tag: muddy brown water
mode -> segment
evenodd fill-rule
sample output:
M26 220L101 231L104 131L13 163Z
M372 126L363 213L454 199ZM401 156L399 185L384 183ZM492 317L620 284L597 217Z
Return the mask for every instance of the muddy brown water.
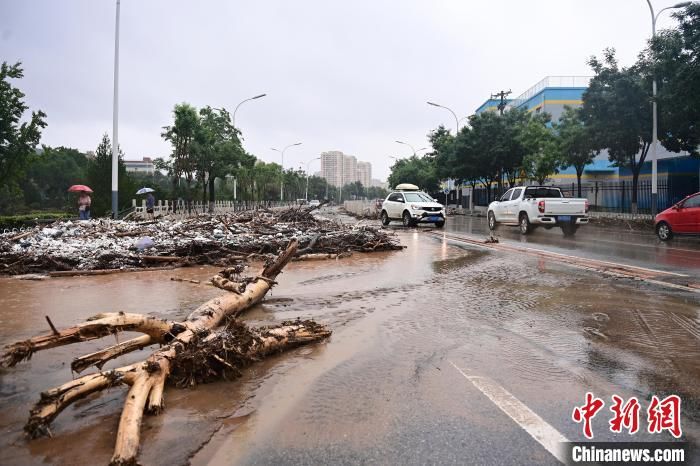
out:
M658 290L641 283L610 279L546 261L469 249L431 239L420 233L400 232L405 252L358 254L345 260L291 263L265 302L246 313L244 319L254 325L300 317L316 319L334 328L330 341L272 357L246 370L240 379L209 384L186 390L167 388L165 413L144 418L140 461L144 464L205 464L361 461L398 451L417 449L414 437L406 448L406 432L438 421L475 424L483 431L498 435L492 420L465 409L449 394L460 381L451 379L449 361L495 380L562 430L567 429L566 415L586 390L647 398L650 394L679 393L684 399L684 428L689 440L696 443L700 416L700 304L695 296ZM104 276L60 278L38 282L0 279L0 345L48 330L44 315L50 315L56 326L68 326L101 311L131 311L178 319L221 291L206 286L170 281L171 276L206 281L217 269L208 267ZM30 362L0 372L0 464L107 464L111 455L125 390L119 386L68 407L52 424L53 438L26 441L21 430L29 409L41 391L71 379L70 360L112 342L111 338L37 353ZM148 356L146 350L109 363L112 368ZM302 456L304 452L324 450L326 456ZM484 411L490 402L480 398ZM417 450L412 462L422 458Z

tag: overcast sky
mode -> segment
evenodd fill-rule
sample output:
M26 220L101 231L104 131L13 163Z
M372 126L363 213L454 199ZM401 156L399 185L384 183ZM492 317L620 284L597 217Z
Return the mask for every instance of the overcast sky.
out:
M410 156L411 150L394 142L397 138L420 148L427 145L426 134L441 123L453 129L455 120L448 111L426 105L427 99L453 108L460 118L471 114L492 92L511 89L515 97L547 75L590 75L587 58L609 46L616 47L621 64L631 64L651 33L650 14L645 0L462 0L446 1L392 0L245 1L121 0L119 142L128 160L169 155L170 147L160 137L161 127L171 123L173 105L180 102L231 109L244 98L267 92L267 97L242 105L237 114L237 125L243 132L245 149L266 161L280 161L278 153L269 150L300 141L304 144L286 151L285 168L298 167L327 150L340 150L373 164L373 177L386 179L391 161L388 156ZM115 0L0 0L0 61L22 61L26 75L20 84L30 108L44 110L48 116L41 143L94 150L105 131L112 137L112 114ZM666 11L659 23L662 28L673 23ZM655 0L656 11L676 1ZM310 171L320 170L316 161Z

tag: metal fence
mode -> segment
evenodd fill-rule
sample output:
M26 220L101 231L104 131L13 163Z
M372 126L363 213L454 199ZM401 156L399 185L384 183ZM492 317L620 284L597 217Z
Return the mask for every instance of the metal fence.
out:
M627 213L631 213L632 197L632 180L627 180L588 182L582 183L581 197L588 198L592 211ZM664 210L695 191L693 187L687 183L676 182L672 179L660 179L657 186L657 211ZM651 180L639 180L637 188L637 203L638 213L651 213ZM474 206L487 206L489 202L497 199L509 188L505 186L499 190L497 186L493 186L489 197L486 188L477 188L474 192ZM566 197L578 197L577 183L557 184L552 186L560 188Z

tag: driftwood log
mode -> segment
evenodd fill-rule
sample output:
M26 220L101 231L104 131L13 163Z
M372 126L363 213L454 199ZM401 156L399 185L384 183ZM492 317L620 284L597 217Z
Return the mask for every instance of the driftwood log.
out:
M92 366L101 369L105 363L119 356L157 343L162 345L144 361L126 366L82 376L60 386L43 392L40 399L32 409L25 430L31 438L51 434L50 424L60 412L73 402L90 394L121 384L130 386L121 417L111 464L135 464L139 448L141 423L144 411L157 415L164 407L163 394L166 380L177 386L189 386L219 377L236 377L245 366L271 353L327 338L332 333L327 328L312 321L289 321L277 326L252 329L234 319L239 313L262 300L277 276L297 251L298 244L295 239L275 260L269 262L258 276L247 279L245 285L233 292L228 292L203 304L180 323L142 315L121 312L100 314L79 325L59 330L46 317L52 332L6 346L1 363L8 367L31 358L33 353L55 347L99 338L123 331L139 332L143 335L93 353L76 358L71 366L74 371L81 372Z

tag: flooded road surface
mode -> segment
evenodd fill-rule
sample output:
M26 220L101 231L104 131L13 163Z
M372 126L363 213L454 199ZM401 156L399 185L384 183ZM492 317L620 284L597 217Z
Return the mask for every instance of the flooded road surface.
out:
M556 457L501 410L487 393L493 386L512 395L561 436L573 441L584 440L581 427L570 419L573 407L582 405L587 390L606 401L606 407L592 423L596 440L670 440L668 434L611 434L608 428L610 396L638 397L644 413L652 395L681 395L683 437L696 446L700 444L700 301L697 294L664 290L639 282L611 278L546 261L444 243L420 232L398 231L406 251L354 256L346 260L291 263L266 301L244 315L253 324L309 317L329 325L335 332L329 341L271 358L248 369L240 380L203 385L191 390L167 389L165 413L144 418L141 459L142 464L191 464L365 463L558 464ZM45 330L44 315L49 314L57 325L68 325L102 310L147 311L170 318L182 318L201 302L220 292L205 286L168 281L171 275L206 280L216 269L183 269L85 278L54 279L42 282L0 281L0 345ZM87 399L67 409L53 424L54 438L26 442L20 429L40 391L70 379L69 360L100 345L96 342L39 353L28 363L0 371L1 464L105 464L110 458L125 389L118 387L99 398Z
M603 260L608 260L637 266L654 268L662 270L687 273L700 286L700 238L692 237L678 237L668 242L661 242L652 231L627 231L621 228L606 228L590 225L581 226L574 238L564 238L560 228L545 229L537 228L527 236L521 235L517 227L500 225L494 233L499 240L556 252ZM485 217L450 216L445 226L446 231L477 236L488 236L490 232Z

